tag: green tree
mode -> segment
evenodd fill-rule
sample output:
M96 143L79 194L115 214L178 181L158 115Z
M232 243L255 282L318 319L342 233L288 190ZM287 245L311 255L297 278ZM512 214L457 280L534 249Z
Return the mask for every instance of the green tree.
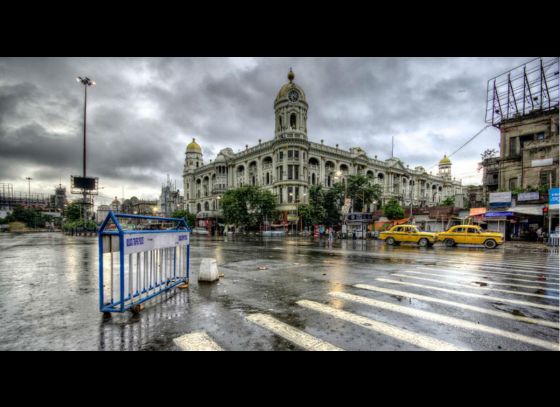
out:
M223 195L221 203L225 222L239 226L244 226L248 228L254 229L261 225L265 220L269 220L273 218L277 201L276 196L269 191L256 186L242 186L242 187L228 191Z
M82 213L81 204L77 202L72 202L65 207L64 212L64 217L67 222L71 222L78 221L83 218L82 217Z
M363 175L350 175L347 179L347 196L352 199L353 205L353 209L356 211L361 211L366 206L381 198L381 186L377 184L372 184L370 179Z
M404 209L403 209L395 198L393 198L387 202L383 208L383 210L384 216L388 218L389 220L400 219L404 218Z
M442 202L443 207L444 206L454 206L455 202L455 201L454 197L450 197L452 196L448 197Z
M325 207L325 193L321 185L309 187L309 203L299 205L298 209L298 213L305 225L311 225L324 224L327 216L327 211Z
M186 210L175 210L171 215L172 218L183 218L185 219L187 223L191 228L194 227L196 220L196 215L191 213Z
M341 219L340 211L342 206L344 202L345 192L345 185L341 183L336 183L329 190L324 193L323 206L326 212L324 223L327 226L331 227L339 224Z

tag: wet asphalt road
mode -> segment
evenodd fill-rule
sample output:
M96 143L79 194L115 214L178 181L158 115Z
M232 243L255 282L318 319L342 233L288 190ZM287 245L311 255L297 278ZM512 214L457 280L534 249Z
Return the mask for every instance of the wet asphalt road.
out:
M193 238L191 250L191 284L188 290L176 290L152 300L139 315L123 314L104 320L98 309L97 239L50 233L15 235L5 233L0 235L0 350L181 350L172 339L201 332L223 350L299 350L312 348L316 341L346 350L413 350L436 349L485 350L558 350L559 286L558 254L506 246L493 250L466 247L421 249L414 246L387 247L380 242L338 241L331 248L323 241L280 239L258 240ZM225 277L213 284L197 283L198 266L203 257L215 258ZM267 327L248 319L252 314L261 314L275 322ZM275 331L277 323L287 335Z

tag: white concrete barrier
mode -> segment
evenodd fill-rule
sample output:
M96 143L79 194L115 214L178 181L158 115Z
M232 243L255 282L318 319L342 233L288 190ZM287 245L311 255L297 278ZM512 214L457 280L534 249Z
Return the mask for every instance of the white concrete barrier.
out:
M198 281L207 282L213 282L219 279L219 274L216 260L211 258L203 258L201 262L199 272Z

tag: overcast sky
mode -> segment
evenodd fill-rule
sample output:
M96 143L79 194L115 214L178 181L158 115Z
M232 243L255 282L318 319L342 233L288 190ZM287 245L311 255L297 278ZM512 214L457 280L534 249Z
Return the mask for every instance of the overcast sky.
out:
M391 136L395 137L395 155L412 167L421 165L429 169L445 154L450 154L484 126L487 80L530 59L521 58L0 58L0 183L11 183L16 191L27 191L26 177L32 177L31 191L51 193L58 183L69 186L70 175L82 175L83 87L75 81L77 75L89 76L98 83L88 91L88 176L99 176L102 188L99 203L108 203L114 195L132 197L156 198L168 173L182 191L182 171L185 146L195 137L202 147L205 163L214 158L220 149L230 146L234 151L274 138L274 99L291 66L296 76L295 81L305 90L309 105L308 136L310 140L344 148L360 146L372 157L389 158L391 150ZM480 153L487 148L498 148L499 136L497 129L489 128L452 158L454 175L466 184L479 184L481 175L477 170Z

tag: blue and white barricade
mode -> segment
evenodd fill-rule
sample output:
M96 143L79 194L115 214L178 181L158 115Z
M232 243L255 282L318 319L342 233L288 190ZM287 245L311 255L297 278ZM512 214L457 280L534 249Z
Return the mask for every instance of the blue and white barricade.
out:
M130 309L136 310L138 305L181 284L189 282L190 236L191 231L184 219L137 215L120 214L110 211L99 230L99 276L100 312L123 312Z

